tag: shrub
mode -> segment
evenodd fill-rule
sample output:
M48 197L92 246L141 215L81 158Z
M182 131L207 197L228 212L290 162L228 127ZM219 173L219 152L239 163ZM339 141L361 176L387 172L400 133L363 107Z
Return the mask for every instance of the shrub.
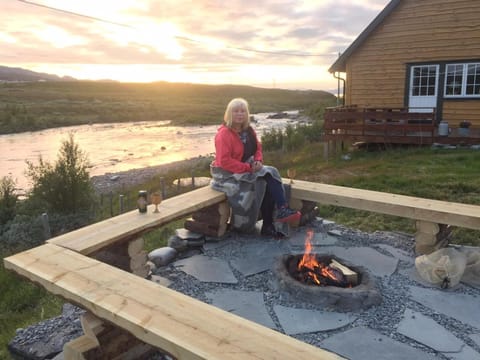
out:
M27 161L27 176L32 180L33 186L30 195L32 202L44 207L45 210L64 214L80 212L91 207L94 192L87 169L88 167L88 161L86 156L79 148L74 139L73 134L70 134L68 140L63 141L59 153L58 159L54 165L44 161L40 155L39 160L39 164L35 165L31 162Z
M0 178L0 224L4 224L11 220L15 217L16 211L17 196L15 193L15 182L10 176Z

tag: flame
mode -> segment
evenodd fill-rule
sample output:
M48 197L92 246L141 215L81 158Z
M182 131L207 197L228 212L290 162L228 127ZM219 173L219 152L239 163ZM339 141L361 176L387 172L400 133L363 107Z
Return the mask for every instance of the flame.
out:
M311 240L312 239L314 234L313 230L309 229L308 231L307 229L307 235L305 241L305 250L302 258L298 265L298 269L305 267L312 270L317 266L318 268L318 262L313 254L311 254L312 249Z
M319 276L320 275L326 278L329 278L338 281L340 280L337 275L332 269L332 268L321 263L319 263L316 257L312 252L313 247L312 246L311 241L314 235L313 229L309 229L306 236L305 243L305 250L302 259L298 262L297 270L301 271L305 271L312 281L320 286L321 282Z
M314 233L312 229L307 230L307 235L305 241L305 250L302 258L299 263L297 267L298 271L304 268L309 269L308 274L311 278L317 285L321 283L316 273L316 269L320 269L320 265L317 260L314 254L311 253L312 249L311 241L312 237L313 239Z

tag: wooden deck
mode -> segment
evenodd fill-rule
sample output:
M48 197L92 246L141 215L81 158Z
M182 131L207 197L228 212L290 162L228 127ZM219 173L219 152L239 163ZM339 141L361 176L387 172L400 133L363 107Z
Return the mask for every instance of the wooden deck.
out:
M403 108L362 108L354 106L341 107L327 108L324 115L324 141L329 142L352 142L387 144L394 144L431 145L435 143L449 145L467 145L480 144L480 129L469 128L469 136L461 136L457 128L450 126L449 135L439 134L436 116L435 112L417 112L413 109Z

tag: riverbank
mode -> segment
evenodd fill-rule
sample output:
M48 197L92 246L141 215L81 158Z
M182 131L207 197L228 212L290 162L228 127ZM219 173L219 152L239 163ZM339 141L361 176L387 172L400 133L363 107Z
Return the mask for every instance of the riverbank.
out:
M184 171L193 172L207 169L213 158L213 156L199 156L199 157L158 165L118 172L110 172L103 175L92 176L91 179L93 185L96 192L100 194L104 194L112 192L142 184L151 180L158 176L167 175L167 173Z

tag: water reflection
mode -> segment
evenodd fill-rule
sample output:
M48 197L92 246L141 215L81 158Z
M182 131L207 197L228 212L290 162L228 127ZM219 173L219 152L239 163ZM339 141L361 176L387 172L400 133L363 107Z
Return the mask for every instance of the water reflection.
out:
M60 146L63 141L67 140L70 132L74 133L74 138L80 149L85 152L91 165L90 174L92 176L163 164L215 153L213 139L218 126L189 126L185 127L171 126L168 121L157 121L153 122L139 122L85 125L8 135L0 135L0 177L11 175L16 181L18 187L24 189L30 187L24 174L26 167L25 159L37 164L40 154L43 159L52 163L57 159ZM255 129L261 135L267 130L274 128L284 128L287 123L297 123L289 118L275 119L266 119L271 113L255 114ZM299 112L291 111L290 116Z

